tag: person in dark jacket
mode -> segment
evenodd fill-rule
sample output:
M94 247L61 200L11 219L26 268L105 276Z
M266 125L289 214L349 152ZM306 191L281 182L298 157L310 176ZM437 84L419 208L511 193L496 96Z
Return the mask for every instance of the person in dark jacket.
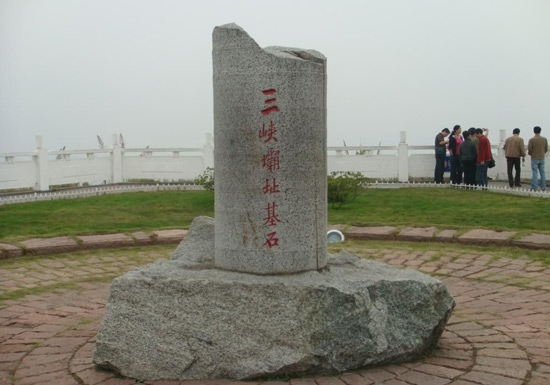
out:
M464 140L461 146L460 151L460 158L462 166L464 173L464 184L468 186L474 186L475 184L476 167L477 155L477 150L475 144L471 139L471 134L469 131L465 131L463 135Z
M445 166L446 146L448 142L445 138L450 134L449 128L444 128L441 132L436 135L435 142L435 150L436 166L434 172L434 179L435 183L443 183L443 178Z

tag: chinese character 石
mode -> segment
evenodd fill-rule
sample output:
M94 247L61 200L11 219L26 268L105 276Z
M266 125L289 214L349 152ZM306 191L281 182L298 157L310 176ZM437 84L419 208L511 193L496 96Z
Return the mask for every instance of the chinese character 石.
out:
M273 121L270 121L270 124L268 129L266 130L265 128L265 124L262 125L262 130L261 128L258 132L259 139L261 139L266 138L263 143L267 143L272 140L276 142L278 141L277 137L275 135L277 131L277 130Z
M266 245L270 248L271 248L274 246L278 246L279 239L277 238L276 237L277 233L276 232L272 232L272 233L267 234L267 238L266 241L263 246L267 246Z
M266 179L266 183L264 187L262 188L264 195L268 193L271 194L280 193L279 186L277 183L275 178L272 179L272 185L269 180L270 179Z
M279 222L283 222L278 218L278 216L276 212L276 207L277 207L275 202L271 203L273 204L269 203L267 208L266 209L267 213L267 217L264 218L264 225L272 226L276 226L278 221Z
M268 172L272 172L274 170L278 170L279 168L279 150L275 150L271 146L268 150L267 154L262 155L262 168L266 168Z
M278 112L279 110L277 106L270 106L260 111L264 115L268 115L273 112ZM266 89L268 90L263 90L262 93L267 96L270 96L276 93L276 89ZM265 105L269 105L275 103L276 99L277 98L271 97L267 99L266 99L264 103Z

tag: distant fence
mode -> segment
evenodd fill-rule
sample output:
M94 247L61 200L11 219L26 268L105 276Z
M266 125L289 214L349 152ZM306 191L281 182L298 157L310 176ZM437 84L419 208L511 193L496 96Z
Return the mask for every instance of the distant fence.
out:
M48 191L54 186L91 186L117 184L132 181L188 182L204 172L205 168L214 166L214 146L210 133L203 148L122 148L117 135L113 136L113 146L107 149L85 150L47 151L42 145L42 137L37 135L35 152L0 153L0 192L27 189L37 191ZM433 152L433 145L415 146L406 143L406 132L401 132L398 146L331 146L327 148L327 159L328 171L345 171L360 172L366 177L378 180L393 180L401 182L421 179L432 180L435 163ZM503 147L506 136L505 130L500 130L500 139L490 138L493 142L493 153L497 166L489 170L488 175L495 180L506 180L506 164ZM528 156L521 175L525 179L531 179L530 160ZM550 179L550 167L547 167L547 179Z
M198 191L203 190L203 186L192 184L122 184L120 185L110 185L65 189L57 191L18 193L0 195L0 206L11 204L66 199L81 198L111 194L138 192L171 191ZM528 188L521 189L498 185L490 185L485 188L477 186L471 186L444 184L436 184L432 182L399 182L377 181L365 184L365 188L442 188L451 188L485 190L493 192L545 198L550 198L550 192L536 191L532 191Z
M53 191L5 194L0 197L0 205L41 201L67 199L81 198L111 194L138 192L169 191L184 191L203 190L202 186L191 184L122 184L120 185L110 185L87 187L64 189L57 191Z

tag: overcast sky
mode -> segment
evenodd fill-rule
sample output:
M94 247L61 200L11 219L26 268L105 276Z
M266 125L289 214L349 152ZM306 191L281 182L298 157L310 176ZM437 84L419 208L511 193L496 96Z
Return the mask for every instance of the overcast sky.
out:
M279 0L269 1L247 0L232 1L212 0L0 0L0 152L29 151L34 149L34 135L41 134L48 149L97 149L97 133L110 147L112 134L123 133L128 147L201 147L213 129L211 36L214 26L235 22L247 31L262 47L276 45L318 50L328 58L328 145L341 145L344 139L348 145L396 145L401 131L406 130L410 144L432 144L436 132L456 124L491 128L493 144L498 140L498 130L520 127L525 138L530 137L533 125L540 125L550 138L550 0Z

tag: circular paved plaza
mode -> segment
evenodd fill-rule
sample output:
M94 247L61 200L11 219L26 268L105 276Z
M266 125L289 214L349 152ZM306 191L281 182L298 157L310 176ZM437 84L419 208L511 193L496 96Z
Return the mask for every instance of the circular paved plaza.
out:
M435 275L445 283L457 302L457 306L437 348L428 356L416 362L362 370L332 376L264 381L274 385L361 385L374 384L397 385L472 385L476 384L491 385L550 385L550 268L527 258L511 258L480 251L446 252L444 244L435 243L399 250L379 246L372 248L369 242L357 241L345 248L363 256ZM120 377L95 367L91 360L97 328L102 318L111 279L137 266L162 258L169 258L174 245L114 250L100 250L64 255L14 259L2 262L0 274L0 333L0 385L137 384L236 384L241 382L229 380L195 381L139 381Z

